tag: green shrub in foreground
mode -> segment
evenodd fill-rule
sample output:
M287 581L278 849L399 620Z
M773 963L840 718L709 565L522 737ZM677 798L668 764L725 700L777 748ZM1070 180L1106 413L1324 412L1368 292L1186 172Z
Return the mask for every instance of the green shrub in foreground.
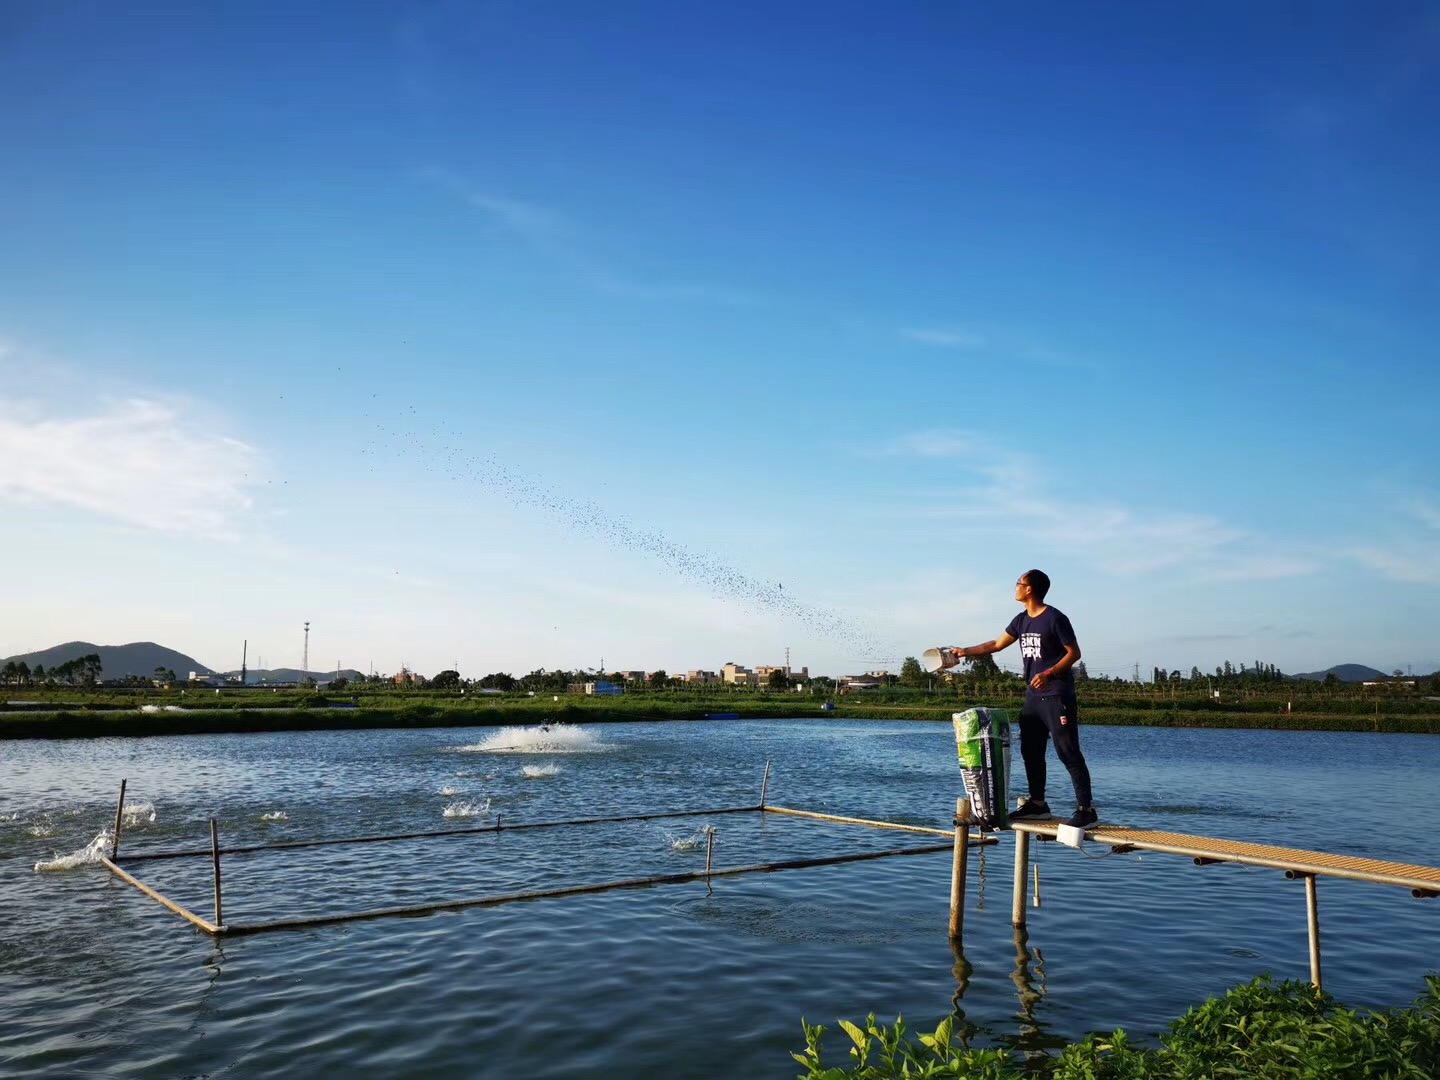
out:
M1134 1048L1123 1030L1092 1036L1065 1048L1057 1058L1027 1059L1022 1069L1009 1052L955 1045L954 1017L947 1017L934 1032L911 1041L901 1018L892 1026L876 1025L873 1013L863 1028L848 1021L839 1022L851 1039L849 1067L825 1067L821 1058L822 1026L805 1023L806 1051L791 1055L806 1068L801 1080L877 1080L890 1077L961 1078L968 1080L1016 1080L1024 1076L1069 1080L1205 1080L1228 1077L1274 1080L1334 1078L1384 1078L1428 1080L1440 1075L1440 977L1428 975L1426 991L1411 1008L1368 1013L1347 1009L1307 983L1261 978L1205 1002L1174 1022L1158 1048Z

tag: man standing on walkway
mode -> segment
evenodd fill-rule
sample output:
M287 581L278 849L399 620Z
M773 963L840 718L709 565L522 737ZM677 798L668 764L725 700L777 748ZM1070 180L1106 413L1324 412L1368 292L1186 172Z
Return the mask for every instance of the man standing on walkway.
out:
M1026 772L1029 793L1008 816L1013 819L1032 819L1052 816L1046 800L1046 739L1053 739L1059 759L1069 772L1075 792L1077 811L1067 824L1085 829L1099 820L1092 803L1090 774L1079 745L1078 710L1072 667L1082 656L1068 616L1044 603L1050 584L1049 577L1034 568L1017 580L1015 599L1026 607L993 642L949 650L956 659L999 652L1018 640L1021 644L1026 692L1019 720L1021 752Z

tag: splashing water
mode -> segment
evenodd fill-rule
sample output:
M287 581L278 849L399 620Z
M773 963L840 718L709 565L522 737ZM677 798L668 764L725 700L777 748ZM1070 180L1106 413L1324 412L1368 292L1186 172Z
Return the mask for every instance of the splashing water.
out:
M113 834L107 830L98 835L91 843L84 848L65 856L57 856L51 860L37 862L34 866L34 872L51 872L72 870L87 865L98 864L103 856L109 852L113 839Z
M713 830L709 826L701 828L689 835L681 835L673 833L668 830L662 830L665 841L674 852L688 852L700 850L706 846L707 838Z
M56 827L53 821L46 819L42 819L31 824L28 830L30 836L38 838L46 838L53 835Z
M486 799L482 802L477 803L458 801L448 804L443 811L443 817L448 818L465 818L483 815L490 811L490 800Z
M459 793L453 786L447 784L439 790L438 794L444 797L452 797Z
M125 826L137 826L143 823L152 823L156 821L156 811L154 805L149 802L125 803L122 812L122 821Z
M0 823L12 823L18 821L21 814L17 811L9 814L0 814Z
M521 772L525 778L533 779L553 777L561 771L561 767L553 763L541 765L524 765Z
M501 752L546 754L595 752L605 748L596 735L571 725L558 723L547 723L532 727L505 727L476 744L453 748L458 752Z
M261 815L260 821L284 821L288 819L287 813L283 811L273 811Z

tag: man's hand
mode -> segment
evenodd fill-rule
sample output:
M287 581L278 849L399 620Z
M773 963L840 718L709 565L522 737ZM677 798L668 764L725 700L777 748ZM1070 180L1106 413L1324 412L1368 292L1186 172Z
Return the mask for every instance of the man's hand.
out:
M1036 674L1032 679L1030 683L1031 688L1037 691L1043 690L1044 686L1047 681L1048 673L1043 671Z

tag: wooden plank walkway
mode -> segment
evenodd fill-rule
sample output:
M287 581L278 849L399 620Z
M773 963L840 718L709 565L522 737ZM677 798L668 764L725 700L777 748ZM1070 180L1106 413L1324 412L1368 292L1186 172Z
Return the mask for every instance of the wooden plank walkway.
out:
M1408 888L1418 895L1440 896L1440 868L1270 845L1111 825L1101 824L1086 830L1087 839L1120 850L1141 850L1189 856L1201 864L1212 862L1231 862L1283 870L1295 875L1329 876ZM1061 821L1014 821L1011 829L1053 840Z
M1440 897L1440 868L1324 852L1113 825L1098 824L1085 831L1085 840L1110 846L1114 852L1143 851L1189 856L1198 865L1228 862L1283 871L1287 877L1302 879L1305 885L1311 981L1318 988L1322 986L1317 877L1325 876L1409 888L1416 899ZM1024 820L1010 824L1016 841L1012 922L1016 927L1025 926L1030 861L1029 850L1031 837L1054 842L1062 822L1058 820Z

